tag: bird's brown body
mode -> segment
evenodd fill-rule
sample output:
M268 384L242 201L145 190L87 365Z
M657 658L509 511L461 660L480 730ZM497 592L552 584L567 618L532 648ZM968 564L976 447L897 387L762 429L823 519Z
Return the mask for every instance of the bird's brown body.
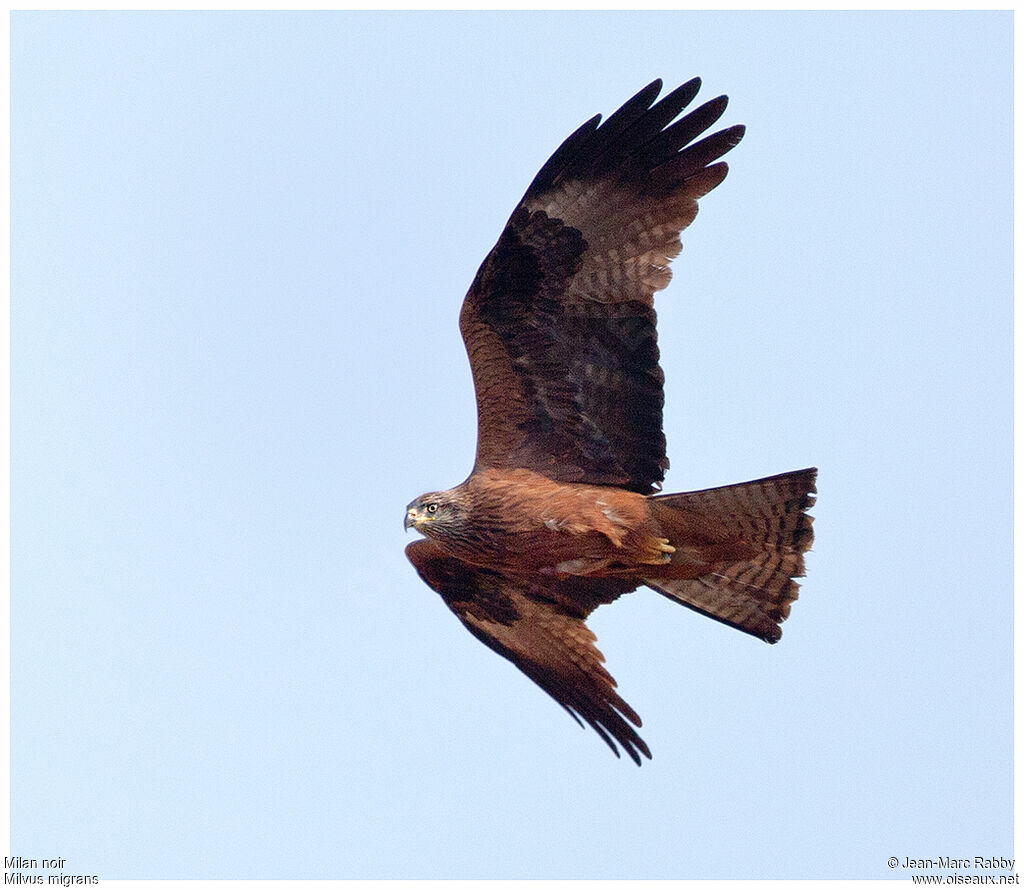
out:
M476 637L519 667L574 716L588 722L618 755L617 743L638 763L650 750L634 729L641 719L618 694L584 621L595 608L643 585L710 617L772 643L780 638L813 535L807 509L813 502L816 470L808 469L729 486L669 495L658 494L668 463L662 420L664 376L659 363L653 294L670 281L669 263L681 248L679 233L696 217L698 199L722 182L728 169L718 159L740 141L744 128L731 127L698 139L725 111L727 99L719 96L676 120L699 90L695 79L656 101L660 80L641 91L602 124L598 115L575 131L541 168L480 268L463 304L459 323L473 372L478 414L477 458L470 477L454 489L422 495L408 506L405 523L427 536L405 550L418 572Z
M669 559L666 543L645 496L621 490L578 484L559 483L526 469L502 471L492 469L473 474L466 482L452 491L452 497L463 503L472 519L467 535L443 535L438 542L447 554L472 564L528 577L532 574L600 576L632 571L643 565L663 564ZM420 528L429 537L431 529L428 523Z
M443 552L470 565L490 568L529 579L532 575L637 578L697 578L718 561L754 556L757 550L705 512L668 507L665 499L603 486L555 482L530 470L520 469L507 471L483 470L448 493L471 517L462 534L444 534L435 539ZM433 529L429 523L419 527L429 538Z

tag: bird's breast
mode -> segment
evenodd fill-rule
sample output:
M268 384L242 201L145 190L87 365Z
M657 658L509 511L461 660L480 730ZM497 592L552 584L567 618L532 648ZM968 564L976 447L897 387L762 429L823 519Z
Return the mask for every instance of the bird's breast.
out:
M593 561L616 559L629 561L628 553L639 540L648 536L653 522L645 496L618 489L556 482L526 470L487 471L467 481L471 506L462 540L463 552L454 554L474 564L522 574L548 570L559 565L586 565Z

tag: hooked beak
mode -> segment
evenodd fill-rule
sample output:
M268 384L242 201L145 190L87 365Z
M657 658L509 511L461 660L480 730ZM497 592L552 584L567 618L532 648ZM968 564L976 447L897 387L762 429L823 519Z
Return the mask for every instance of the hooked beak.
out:
M409 508L405 516L404 523L404 528L407 532L411 527L415 527L419 518L417 510L414 508Z

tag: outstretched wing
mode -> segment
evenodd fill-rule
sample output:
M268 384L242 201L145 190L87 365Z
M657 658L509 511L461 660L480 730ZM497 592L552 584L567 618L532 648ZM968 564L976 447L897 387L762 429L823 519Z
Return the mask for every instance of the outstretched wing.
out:
M596 639L583 620L599 604L609 602L637 586L632 582L613 579L571 579L530 584L521 580L513 580L491 570L474 567L444 554L433 541L426 539L412 542L405 552L425 582L439 593L444 601L473 635L517 666L577 720L585 720L619 757L616 741L639 766L641 753L650 759L650 750L631 725L641 726L639 715L617 694L615 681L603 666L604 658L595 645Z
M670 281L669 261L681 250L679 234L696 216L698 199L719 184L728 172L725 163L713 163L741 140L743 127L730 127L694 143L725 111L727 97L714 99L672 123L695 96L701 83L696 78L653 104L662 82L652 83L600 125L599 115L575 131L540 170L479 270L462 307L460 326L472 366L478 409L476 469L526 467L558 481L616 485L645 494L657 489L668 465L662 428L663 373L659 365L653 295Z

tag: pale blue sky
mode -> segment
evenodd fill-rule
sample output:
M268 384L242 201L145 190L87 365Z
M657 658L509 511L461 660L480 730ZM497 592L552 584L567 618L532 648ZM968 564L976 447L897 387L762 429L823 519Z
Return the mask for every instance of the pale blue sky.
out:
M992 14L182 14L16 13L12 19L12 819L13 854L66 856L69 872L110 878L445 878L908 877L886 866L889 856L1012 854L1011 246L1011 14ZM470 376L456 325L460 299L527 183L564 136L597 111L607 113L657 75L672 85L702 75L703 97L732 96L724 121L749 127L724 184L706 199L658 303L670 458L666 490L702 488L813 465L820 467L815 551L781 644L772 648L642 590L593 616L600 646L655 755L642 769L616 759L520 673L471 638L404 560L403 507L418 493L458 483L471 467L475 426Z

